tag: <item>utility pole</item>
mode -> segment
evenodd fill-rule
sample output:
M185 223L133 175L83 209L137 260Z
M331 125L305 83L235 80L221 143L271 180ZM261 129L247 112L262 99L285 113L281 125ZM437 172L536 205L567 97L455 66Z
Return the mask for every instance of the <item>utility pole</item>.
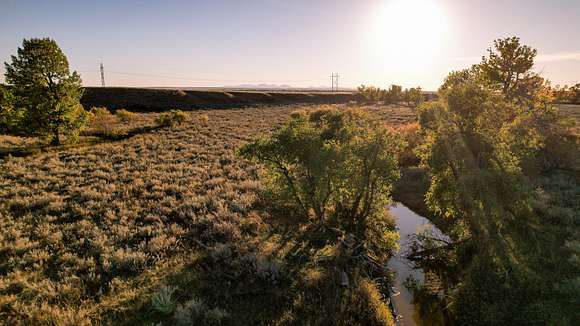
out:
M103 63L100 63L100 67L101 81L102 87L105 87L104 69Z
M331 92L334 92L334 78L335 76L333 72L330 77L331 77Z
M338 84L339 74L337 73L332 73L330 77L331 77L331 92L338 91Z

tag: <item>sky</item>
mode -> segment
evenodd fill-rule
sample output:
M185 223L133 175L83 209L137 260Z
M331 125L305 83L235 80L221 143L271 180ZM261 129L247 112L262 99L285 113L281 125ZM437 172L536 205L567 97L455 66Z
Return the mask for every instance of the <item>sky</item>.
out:
M283 0L136 1L0 0L0 61L7 62L25 38L48 37L55 39L67 56L72 69L79 71L86 86L100 86L99 63L104 63L106 86L159 87L233 86L243 84L270 84L300 87L330 87L330 75L338 72L340 87L355 87L362 84L384 87L394 83L407 87L419 86L427 90L435 90L450 71L464 68L478 62L496 38L519 36L523 43L539 50L534 69L555 84L580 83L580 0ZM4 68L2 64L0 82L4 81Z

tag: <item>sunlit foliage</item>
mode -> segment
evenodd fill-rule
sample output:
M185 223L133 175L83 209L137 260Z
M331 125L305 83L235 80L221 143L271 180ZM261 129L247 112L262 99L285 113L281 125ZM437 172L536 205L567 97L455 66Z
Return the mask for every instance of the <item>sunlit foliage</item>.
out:
M164 127L170 127L175 125L179 125L181 124L187 119L188 115L187 113L177 109L166 113L163 113L158 117L157 122L158 125Z
M557 158L550 154L562 149L569 153L579 153L578 138L566 133L570 130L547 100L545 82L530 71L536 51L520 45L517 38L495 41L497 53L493 51L477 65L468 70L450 73L439 92L440 101L427 103L420 108L419 119L426 142L420 147L423 163L429 170L431 182L426 201L432 213L446 222L451 242L429 242L427 238L415 244L414 260L440 278L442 296L426 293L427 287L417 289L422 298L441 300L439 308L460 324L481 325L530 324L572 324L575 319L574 302L580 293L577 289L564 292L561 285L577 282L578 266L574 261L577 254L569 247L578 234L578 205L565 201L547 203L546 198L578 197L578 161L575 155ZM562 183L559 190L549 183Z
M319 222L338 221L339 225L349 232L363 238L366 230L367 219L382 213L389 200L393 182L398 178L396 156L401 146L401 142L394 133L365 117L363 112L354 110L342 111L331 109L321 109L310 113L296 112L290 122L269 138L263 138L240 149L243 156L256 159L266 164L270 183L274 191L294 202L302 214L307 217L312 213Z
M357 89L358 94L368 103L382 103L386 105L393 104L397 104L404 102L409 106L415 107L424 101L424 96L420 87L405 89L398 85L392 85L387 89L381 89L380 87L360 85Z
M6 74L5 72L6 81L12 88L14 96L14 110L18 111L18 131L32 135L42 135L51 139L54 145L60 144L60 134L65 134L74 139L86 122L86 115L79 101L82 94L82 88L80 76L75 72L70 72L67 58L58 46L55 41L48 38L38 39L24 39L22 47L18 49L18 54L11 57L11 63L5 63Z

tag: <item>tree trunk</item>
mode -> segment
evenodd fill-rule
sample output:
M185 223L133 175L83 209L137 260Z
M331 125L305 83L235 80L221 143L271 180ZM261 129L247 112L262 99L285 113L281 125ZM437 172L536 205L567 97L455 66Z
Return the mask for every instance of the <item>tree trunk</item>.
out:
M52 138L51 145L56 146L60 145L60 135L58 130L57 129L54 133L53 140Z

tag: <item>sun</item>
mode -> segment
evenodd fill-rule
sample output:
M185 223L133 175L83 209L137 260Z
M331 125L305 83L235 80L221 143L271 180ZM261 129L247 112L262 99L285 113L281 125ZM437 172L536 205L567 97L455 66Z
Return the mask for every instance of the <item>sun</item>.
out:
M402 65L419 65L428 63L441 47L445 39L447 31L447 18L443 9L438 0L386 0L383 5L374 12L369 34L370 48L375 59L394 61Z

